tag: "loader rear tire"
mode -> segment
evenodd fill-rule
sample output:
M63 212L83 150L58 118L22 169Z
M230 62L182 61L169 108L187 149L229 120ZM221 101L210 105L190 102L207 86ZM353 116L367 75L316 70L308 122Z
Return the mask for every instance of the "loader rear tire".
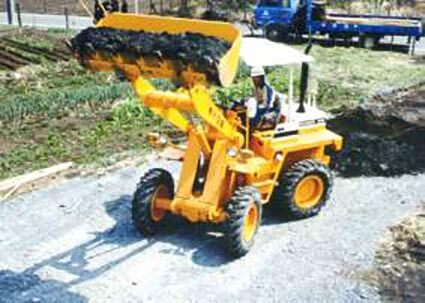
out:
M168 171L161 169L152 169L143 176L137 186L136 192L134 194L132 202L132 217L134 225L139 232L144 235L151 235L155 233L163 222L167 215L168 212L155 206L155 204L160 198L173 200L174 194L174 182L172 176Z
M247 186L237 189L226 205L226 211L228 218L225 223L224 230L228 252L234 257L237 258L241 257L247 254L253 246L255 236L261 223L262 211L261 195L256 188Z
M280 208L282 208L293 217L298 219L311 217L319 213L329 199L333 185L333 180L331 170L325 165L312 159L308 159L296 163L281 176L279 184L275 194L275 203L280 203Z

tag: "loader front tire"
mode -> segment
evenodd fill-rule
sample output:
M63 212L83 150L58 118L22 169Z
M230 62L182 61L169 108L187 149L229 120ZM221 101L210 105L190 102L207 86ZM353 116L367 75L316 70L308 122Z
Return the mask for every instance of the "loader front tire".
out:
M132 202L132 217L134 225L139 232L144 235L150 235L154 234L167 215L167 211L158 207L158 201L163 201L172 200L174 196L174 182L172 176L168 171L161 169L152 169L143 176L137 186L136 192L134 194Z
M293 217L298 219L311 217L319 213L329 199L332 189L333 184L332 173L326 165L312 159L308 159L296 163L281 176L279 184L275 194L275 203L279 203L279 208L282 208Z
M256 188L247 186L237 189L226 205L226 211L228 218L225 224L225 237L228 251L233 257L238 258L247 254L253 246L255 236L261 223L262 211L261 195Z

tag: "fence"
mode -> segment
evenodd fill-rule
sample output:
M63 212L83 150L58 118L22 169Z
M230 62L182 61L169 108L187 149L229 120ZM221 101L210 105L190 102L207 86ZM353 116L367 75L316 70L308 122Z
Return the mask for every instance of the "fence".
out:
M20 5L22 13L47 14L51 14L55 15L62 14L66 8L70 15L83 16L87 16L86 12L79 0L64 0L60 1L54 0L14 0L10 1ZM164 13L171 9L172 10L176 10L181 4L182 0L154 0L150 1L144 0L127 0L130 13L131 12L136 12L137 8L142 13L149 13L151 10L151 6L155 7L158 13ZM5 12L7 0L0 0L0 12ZM88 3L91 9L94 7L94 0L84 1Z
M53 0L0 0L0 16L0 24L11 24L23 26L58 28L70 28L75 29L84 28L93 24L92 19L82 5L80 0L65 0L61 1ZM128 0L128 12L164 14L172 14L177 12L182 0L154 0L150 1L136 0ZM88 8L93 11L95 0L83 1L88 4ZM8 12L8 7L10 10L10 15Z

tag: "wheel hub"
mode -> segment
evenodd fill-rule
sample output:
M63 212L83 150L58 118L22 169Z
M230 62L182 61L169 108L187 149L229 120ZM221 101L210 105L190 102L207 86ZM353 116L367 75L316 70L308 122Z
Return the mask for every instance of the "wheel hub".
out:
M161 221L164 217L167 211L163 209L158 206L168 202L169 201L169 197L170 195L166 186L162 185L161 184L155 191L152 197L151 204L151 216L153 221L157 222Z
M251 204L248 209L247 213L244 220L242 237L245 242L247 242L251 241L257 229L258 225L258 216L259 216L257 207L256 207L255 203L251 203Z
M300 181L296 187L295 194L295 203L301 208L310 208L316 206L319 202L323 195L324 191L324 185L323 181L319 176L315 175L311 175L306 177Z

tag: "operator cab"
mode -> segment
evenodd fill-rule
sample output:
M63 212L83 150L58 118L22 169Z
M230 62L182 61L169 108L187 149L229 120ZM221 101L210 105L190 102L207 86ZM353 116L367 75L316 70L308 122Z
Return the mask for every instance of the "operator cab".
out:
M285 138L289 136L297 135L300 129L307 128L314 126L324 125L329 116L327 113L317 108L316 101L316 88L313 82L308 80L308 68L306 76L307 84L304 90L305 101L299 102L294 102L294 70L303 70L313 62L313 58L293 48L281 43L277 43L261 38L254 38L248 37L243 39L241 52L241 56L245 63L252 68L256 66L271 67L285 67L288 73L288 82L286 91L280 92L286 96L283 100L281 113L283 122L278 124L274 129L263 131L259 130L253 133L255 137L262 137ZM302 95L302 87L299 95Z

